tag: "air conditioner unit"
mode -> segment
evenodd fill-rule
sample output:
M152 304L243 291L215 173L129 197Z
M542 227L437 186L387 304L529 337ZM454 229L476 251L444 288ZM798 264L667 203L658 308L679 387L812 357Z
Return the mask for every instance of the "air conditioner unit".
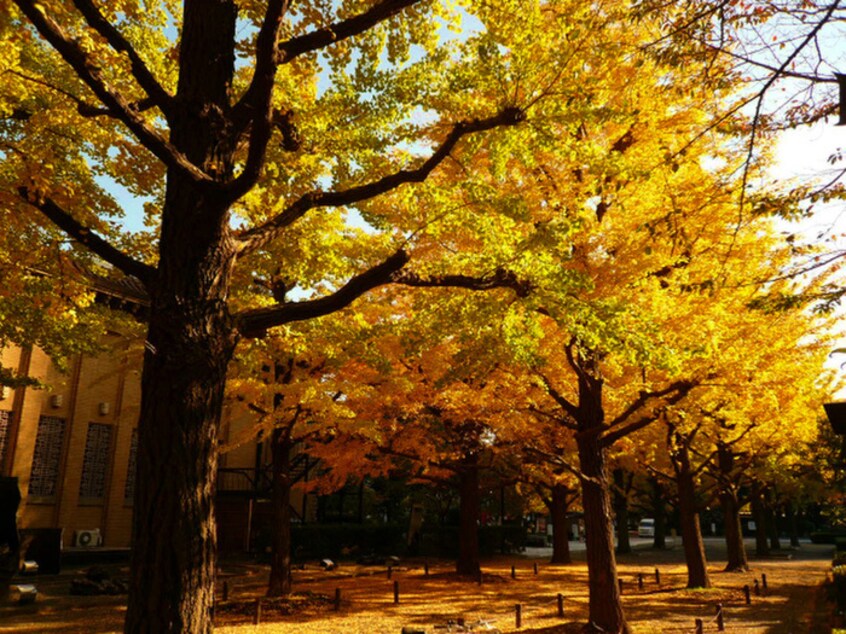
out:
M100 529L87 529L83 530L77 530L74 534L74 545L78 547L87 547L100 546L102 543L102 539Z

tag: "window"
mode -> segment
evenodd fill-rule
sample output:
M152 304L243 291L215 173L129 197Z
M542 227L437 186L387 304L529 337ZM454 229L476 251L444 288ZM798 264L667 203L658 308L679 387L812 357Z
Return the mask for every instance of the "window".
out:
M11 422L11 411L0 410L0 468L3 465Z
M41 416L38 425L33 457L29 488L29 496L44 497L51 497L55 495L59 473L65 429L65 419L48 416Z
M105 497L107 476L111 453L113 429L111 424L89 423L84 454L79 495L81 501L90 501L101 500Z
M124 494L125 504L132 504L134 499L137 464L138 430L133 428L131 439L126 482Z

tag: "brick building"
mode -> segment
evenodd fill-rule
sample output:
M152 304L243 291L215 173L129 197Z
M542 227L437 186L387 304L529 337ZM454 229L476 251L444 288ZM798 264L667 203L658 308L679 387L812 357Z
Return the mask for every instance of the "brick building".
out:
M107 352L95 357L78 356L70 361L66 372L61 373L42 350L11 347L0 350L0 364L39 381L45 388L1 388L0 393L0 475L17 477L23 499L18 516L19 529L63 529L62 540L64 547L98 544L107 547L131 546L131 523L135 476L136 429L140 403L140 354L130 354L125 339L113 334L105 341ZM257 531L269 515L268 449L258 440L239 445L221 456L217 503L219 544L222 551L250 550L254 545ZM296 490L291 501L295 519L314 515L314 506ZM220 434L223 443L236 436L250 421L224 418ZM302 454L297 462L299 479L309 478L309 460Z

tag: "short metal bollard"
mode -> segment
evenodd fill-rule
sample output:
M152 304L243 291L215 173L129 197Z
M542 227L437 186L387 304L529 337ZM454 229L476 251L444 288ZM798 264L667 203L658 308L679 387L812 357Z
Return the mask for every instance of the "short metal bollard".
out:
M516 628L522 628L522 606L519 604L515 604L515 618Z
M336 587L335 592L334 603L333 608L334 606L334 611L338 611L340 610L341 600L341 589Z
M723 609L722 604L718 603L716 606L716 615L717 631L725 631L724 618L723 613Z
M254 625L258 625L261 623L262 611L262 602L261 598L257 598L255 602L254 620L253 621Z
M564 617L564 596L560 592L557 596L558 615L559 619Z
M743 589L745 600L745 604L747 605L751 605L751 601L750 588L748 584L744 585Z
M703 634L703 623L702 619L698 618L696 619L695 620L695 634Z

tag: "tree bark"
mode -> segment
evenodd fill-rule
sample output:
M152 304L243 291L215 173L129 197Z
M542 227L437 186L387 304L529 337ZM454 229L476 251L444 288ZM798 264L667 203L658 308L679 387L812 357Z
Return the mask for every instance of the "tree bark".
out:
M288 429L276 429L272 433L272 511L270 576L266 597L277 597L289 595L292 589L291 576L291 487L290 458L292 446Z
M623 612L619 590L615 558L609 480L606 463L606 451L594 433L586 433L577 437L580 468L583 475L582 488L586 541L586 547L589 581L589 624L600 631L616 634L631 634Z
M767 529L771 551L780 550L781 546L779 536L778 516L776 512L776 508L773 498L772 490L769 488L764 498L764 512L766 517Z
M711 585L707 570L707 564L701 530L699 511L697 505L694 476L691 467L688 450L686 444L681 444L677 450L675 462L679 497L679 507L682 536L686 565L688 573L687 588L709 588Z
M798 522L797 515L793 502L788 502L786 505L786 512L789 528L790 543L791 547L796 548L800 547Z
M570 527L570 521L568 517L568 497L572 492L565 484L555 484L552 488L550 510L553 527L553 550L550 564L568 564L572 561L569 547Z
M756 526L755 536L756 544L756 555L760 557L768 556L770 552L766 528L766 515L764 511L763 494L761 486L757 483L753 485L751 504L752 508L752 513Z
M653 509L654 525L654 535L652 548L662 550L666 548L666 537L667 529L665 492L657 477L650 477L651 491L651 500Z
M480 501L478 455L474 452L468 452L463 458L458 471L459 487L459 554L456 564L456 569L459 574L477 576L480 570L478 527L481 505Z
M167 175L157 272L150 286L151 307L143 371L136 488L133 513L134 538L125 631L132 634L211 633L216 549L214 498L217 469L217 435L227 369L236 341L226 302L235 253L229 238L228 203L209 189L202 189L182 171L171 167ZM171 118L171 143L196 165L210 173L232 175L232 149L222 143L211 114L227 107L234 68L234 40L237 9L232 0L186 0L180 50L180 74L177 93L178 107Z
M618 468L613 470L614 488L614 494L613 494L616 525L617 544L616 553L621 554L631 553L631 546L628 529L629 518L628 507L628 500L625 492L626 490L625 473L622 469Z
M719 499L724 519L725 540L727 549L727 563L725 568L726 572L740 572L749 570L747 555L743 538L740 514L740 503L737 496L737 492L733 481L734 455L729 447L722 445L718 449L717 461L720 483Z

